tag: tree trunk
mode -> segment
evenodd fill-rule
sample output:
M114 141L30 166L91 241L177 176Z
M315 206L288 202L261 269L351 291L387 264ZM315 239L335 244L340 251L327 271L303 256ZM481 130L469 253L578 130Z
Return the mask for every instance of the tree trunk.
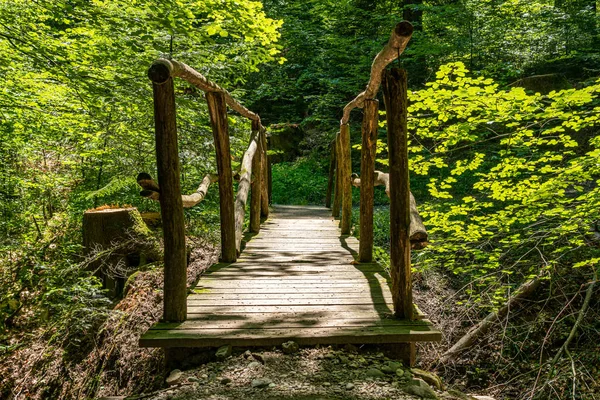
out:
M335 141L332 141L331 146L329 173L328 184L326 198L326 207L331 208L332 193L333 191L335 172L335 165L336 161L335 156Z
M389 162L390 169L389 184L390 208L390 273L392 280L392 293L395 317L413 319L413 314L410 251L410 192L408 162L407 101L407 79L405 70L395 69L385 72L383 86L387 122Z
M341 198L342 202L341 231L342 235L349 235L350 233L352 214L352 192L350 179L351 171L351 153L350 138L349 125L345 124L340 127L340 150L339 154L340 158L340 164L341 190L342 194Z
M187 309L186 301L187 293L187 254L185 240L185 228L180 185L180 173L174 88L172 77L168 77L165 81L153 79L155 135L158 180L161 190L160 201L164 239L164 297L163 320L171 322L181 322L186 319ZM168 75L160 65L154 65L150 68L149 76L163 76Z
M428 245L428 234L417 208L414 196L410 192L410 233L411 249L422 249ZM389 174L379 171L374 171L374 186L385 185L385 190L388 197L389 197ZM361 187L361 179L354 174L352 176L352 185L356 187Z
M266 130L263 128L261 128L260 139L261 137L261 149L263 153L261 159L262 164L261 168L262 174L261 199L261 215L263 218L267 218L269 214L269 205L270 201L269 194L269 175L270 173L268 167L268 153L266 134Z
M378 100L365 100L362 128L361 170L361 175L363 177L360 193L360 225L359 262L371 262L373 250L373 218L374 196L374 173L378 124Z
M104 286L109 292L112 297L121 297L125 280L139 265L143 264L143 260L156 260L161 258L159 246L151 235L140 214L136 208L100 208L86 211L83 216L83 244L86 255L90 260L87 268L94 271L96 276L102 279Z
M227 112L224 95L218 92L207 92L206 96L214 139L215 144L217 167L219 178L220 210L221 240L221 260L224 262L236 262L236 255L235 218L234 211L233 182L229 138Z

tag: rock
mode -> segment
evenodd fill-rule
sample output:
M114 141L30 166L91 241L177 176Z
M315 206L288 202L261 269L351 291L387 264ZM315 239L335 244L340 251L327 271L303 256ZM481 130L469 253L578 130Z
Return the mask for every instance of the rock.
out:
M397 368L395 372L398 377L404 377L405 374L403 369L401 368Z
M403 364L399 362L389 361L388 361L387 365L395 372L399 369L401 369L403 365Z
M370 368L366 371L366 375L367 377L376 378L383 378L386 376L381 370L374 368Z
M330 387L331 385L331 383L329 382L324 382L323 381L322 386L326 387Z
M275 383L271 383L267 386L270 388L272 388L276 387L276 384Z
M223 385L226 385L232 382L232 379L230 378L224 377L226 378L221 379L220 383Z
M194 376L191 376L187 378L188 382L199 382L199 378L198 378Z
M261 378L259 379L254 379L251 384L253 388L264 388L269 386L272 382L270 379L265 378Z
M207 379L210 377L206 374L204 374L200 376L202 377L201 378L206 380Z
M383 367L382 365L381 371L386 374L394 374L395 372L395 370L389 366L388 365L384 365Z
M453 399L464 400L468 400L473 398L465 394L457 390L453 389L448 389L448 391L446 392L449 397Z
M355 385L352 383L347 383L345 387L346 390L351 390L355 388Z
M178 384L181 380L183 376L183 374L179 369L175 369L170 372L170 373L168 377L166 378L166 382L168 386L172 386Z
M247 359L253 356L252 355L252 354L250 350L248 350L243 353L243 357Z
M260 362L254 361L249 364L248 363L248 368L251 369L259 368L262 364Z
M232 349L231 345L226 345L220 347L215 354L216 358L221 361L224 360L231 355L232 351Z
M264 365L265 363L264 357L260 354L256 353L252 353L252 357L259 362Z
M347 344L343 346L344 351L345 351L349 353L356 353L358 352L358 348L355 346L351 344Z
M391 383L391 386L394 388L398 388L400 386L399 382L395 381Z
M299 346L296 342L292 341L289 341L282 344L282 350L284 354L293 354L298 352L299 350Z
M421 379L430 385L435 387L439 390L443 390L443 385L442 381L436 374L419 369L415 368L412 368L411 371L414 376Z
M424 381L422 379L414 378L409 381L403 388L406 393L421 397L423 399L429 399L438 400L439 398L431 387Z

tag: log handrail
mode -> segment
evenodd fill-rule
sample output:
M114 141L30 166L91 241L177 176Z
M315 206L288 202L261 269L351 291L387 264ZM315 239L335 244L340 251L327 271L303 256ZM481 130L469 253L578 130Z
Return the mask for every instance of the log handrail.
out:
M148 173L140 173L136 179L142 190L141 195L155 201L160 201L163 218L163 230L165 242L164 320L181 322L186 319L186 272L187 268L183 213L183 208L193 207L204 199L211 183L219 182L221 233L221 260L225 262L235 262L240 253L246 205L249 192L252 187L251 231L257 234L260 227L260 216L268 216L268 200L261 198L271 193L266 188L269 169L265 129L262 125L259 115L247 109L226 90L184 63L174 60L158 59L149 67L148 76L153 83L158 169L158 184ZM179 77L205 92L215 144L218 175L206 174L196 192L189 195L181 195L179 172L179 156L177 145L176 112L173 84L173 77ZM237 195L233 198L233 175L231 169L230 148L227 117L227 106L252 121L252 133L249 145L242 158Z

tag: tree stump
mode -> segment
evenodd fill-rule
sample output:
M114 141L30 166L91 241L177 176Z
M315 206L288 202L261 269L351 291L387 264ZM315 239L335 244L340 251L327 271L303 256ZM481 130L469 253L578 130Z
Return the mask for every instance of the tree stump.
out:
M83 242L86 255L89 260L88 269L92 270L103 282L104 287L108 289L110 297L117 297L122 295L125 280L133 270L151 260L156 260L160 258L160 249L137 209L133 207L127 208L107 208L102 207L86 211L83 217Z

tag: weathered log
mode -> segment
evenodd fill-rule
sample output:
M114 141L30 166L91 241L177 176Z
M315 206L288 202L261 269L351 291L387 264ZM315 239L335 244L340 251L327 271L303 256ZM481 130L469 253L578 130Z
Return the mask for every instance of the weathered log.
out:
M262 127L260 134L262 156L261 159L262 182L261 191L261 215L263 218L267 218L269 214L269 205L270 201L269 194L269 185L268 152L266 134L266 130Z
M335 165L336 161L335 156L336 155L335 148L335 141L331 141L331 150L330 159L329 174L327 190L326 199L326 208L331 208L331 203L334 183L335 171Z
M421 249L427 246L428 235L422 219L418 211L415 199L412 193L410 193L410 233L411 249ZM389 197L389 174L379 171L374 171L374 186L385 185L385 190L388 197ZM351 180L354 187L361 187L361 179L354 173Z
M339 125L343 125L348 123L351 110L355 108L362 108L365 100L375 98L381 84L382 72L388 64L397 58L404 50L413 33L413 27L411 23L407 21L402 21L396 25L391 34L389 41L379 53L375 57L371 67L370 79L365 90L361 93L344 107L343 116Z
M241 251L241 245L246 204L251 183L253 160L257 150L259 137L259 130L253 130L249 146L244 155L241 163L240 180L235 201L235 243L237 254L239 255Z
M340 127L340 137L339 142L340 150L339 154L340 162L341 192L342 203L341 206L341 232L344 236L350 234L352 214L352 194L351 183L349 177L351 174L351 153L350 138L349 125L345 124Z
M262 179L263 175L261 170L263 153L262 149L260 133L260 127L257 121L252 121L252 135L257 137L257 149L252 161L251 203L250 208L250 231L253 233L259 233L260 229L261 207L261 201Z
M359 262L371 262L373 250L373 228L374 184L373 174L375 166L375 160L377 139L378 121L378 101L369 99L365 101L362 128L361 169L361 176L365 177L362 183L360 194L360 225Z
M334 197L332 211L332 216L335 218L339 218L342 201L342 191L341 176L340 172L341 168L340 164L341 162L339 154L340 154L340 145L339 136L340 138L339 131L334 140L335 154L336 152L335 161L336 165L335 170L335 178Z
M226 104L241 115L251 120L260 122L260 117L245 107L234 98L231 95L227 90L214 83L192 68L184 63L175 60L157 59L150 68L149 73L150 79L158 83L164 82L168 76L178 77L186 81L207 93L210 92L217 92L222 94ZM163 68L167 69L166 73Z
M218 182L218 175L214 174L206 174L202 180L200 185L194 194L186 195L181 195L183 208L189 208L193 207L202 201L203 201L207 193L209 186L213 183ZM144 172L139 174L138 173L137 182L143 189L140 193L141 196L157 201L160 201L160 189L158 185L149 174Z
M219 177L220 217L221 233L221 260L224 262L235 262L237 257L236 250L235 221L233 187L233 180L231 166L230 144L229 143L227 111L224 94L220 92L207 92L206 96L215 146L217 166Z
M448 350L440 357L439 362L444 363L455 359L460 354L467 349L472 346L475 341L487 333L496 321L506 316L510 309L516 307L518 303L530 295L540 286L542 280L540 276L527 281L518 288L514 295L512 295L505 305L498 310L490 313L482 320L468 330L468 332L463 336Z
M395 68L384 73L383 90L385 103L388 135L388 146L390 173L389 180L390 214L390 272L392 283L392 295L395 317L412 320L413 316L413 309L410 253L411 249L409 232L410 228L410 187L408 163L407 96L407 80L406 71Z
M176 118L175 98L173 81L170 76L160 82L153 79L152 74L149 74L153 82L155 134L158 181L160 188L160 201L164 241L164 299L163 320L171 322L181 322L186 319L187 311L186 299L187 295L187 254L185 240L185 227L180 184L180 172Z

